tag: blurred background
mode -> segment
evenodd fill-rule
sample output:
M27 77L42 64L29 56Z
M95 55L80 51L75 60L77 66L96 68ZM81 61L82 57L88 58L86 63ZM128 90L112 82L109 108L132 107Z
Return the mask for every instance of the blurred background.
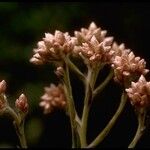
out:
M43 111L39 106L40 97L44 91L43 87L47 86L51 83L56 83L60 82L53 72L54 68L52 65L38 66L32 65L29 61L33 54L32 50L36 47L37 42L43 38L45 32L53 33L56 29L64 32L68 31L73 37L74 30L80 30L81 27L88 27L91 22L93 21L103 29L107 30L109 35L114 36L116 41L120 44L120 43L124 42L127 48L131 48L137 56L144 58L147 62L147 68L150 68L149 57L150 57L149 48L150 25L149 21L150 15L150 3L126 3L122 2L118 3L104 3L63 2L39 3L0 2L0 73L0 80L5 79L7 83L7 95L10 103L14 108L14 103L21 93L25 93L28 98L30 106L30 110L26 120L25 130L29 147L71 147L71 136L69 120L62 111L55 111L54 113L47 115L43 115ZM103 129L115 111L118 105L121 92L119 86L113 83L113 80L112 82L105 92L100 95L94 103L89 117L88 138L89 142ZM99 147L127 147L135 133L137 124L134 112L129 103L128 103L125 110L107 138L102 143ZM5 117L0 117L0 147L15 147L20 144L12 124L12 121ZM82 104L83 88L78 81L75 76L72 75L72 87L79 90L74 90L77 108L81 110ZM150 147L150 129L149 127L137 146L138 147Z

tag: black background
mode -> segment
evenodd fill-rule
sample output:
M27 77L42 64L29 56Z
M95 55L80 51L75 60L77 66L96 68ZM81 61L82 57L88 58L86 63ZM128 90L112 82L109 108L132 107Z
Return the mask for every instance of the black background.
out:
M28 142L30 147L71 147L71 142L69 120L61 110L48 115L43 115L42 110L38 105L40 98L44 91L42 87L47 86L52 82L56 83L60 82L53 72L54 67L50 65L40 66L35 66L29 63L29 60L32 56L32 49L36 47L36 43L44 37L44 33L47 32L53 33L56 29L64 32L68 31L72 36L75 29L79 31L81 27L88 27L91 22L93 21L103 29L107 30L109 35L114 36L114 39L120 44L125 43L126 47L134 51L135 55L144 58L147 63L147 68L150 68L149 60L150 56L149 40L150 34L150 25L149 21L150 17L150 3L146 2L93 2L89 3L85 2L74 2L30 3L19 3L1 2L0 5L0 68L0 80L5 79L8 85L6 93L12 105L17 97L23 92L26 94L29 100L30 110L26 120ZM103 93L97 97L92 106L89 118L88 135L88 140L89 142L103 129L117 108L121 92L119 85L115 84L112 80ZM137 125L136 119L133 108L131 106L128 102L124 111L107 138L103 141L99 147L127 147L135 133ZM19 143L12 124L12 121L4 117L1 117L0 122L0 135L1 147L15 146ZM75 75L71 73L73 91L77 108L80 113L83 105L83 101L82 99L84 94L82 84L77 79ZM147 128L146 132L136 147L141 147L146 148L150 147L150 128ZM39 138L32 139L33 134L34 136ZM36 135L41 130L40 136ZM147 80L149 80L149 75L147 75ZM101 75L98 80L101 81ZM102 76L104 77L107 71ZM30 122L31 119L34 122Z

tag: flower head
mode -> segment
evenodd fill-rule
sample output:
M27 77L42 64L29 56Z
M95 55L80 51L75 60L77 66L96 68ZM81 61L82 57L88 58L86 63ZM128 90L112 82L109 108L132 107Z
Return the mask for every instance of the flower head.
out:
M131 104L137 108L145 108L149 106L150 106L150 83L149 81L148 83L143 75L141 75L138 81L139 82L134 83L136 82L131 82L131 87L127 89L126 90L128 96L129 96Z
M77 42L75 37L69 37L71 36L67 33L69 32L64 33L60 31L56 30L54 35L53 35L49 33L45 33L45 38L44 36L43 41L39 41L37 45L38 46L37 49L34 49L34 54L30 61L31 62L38 65L43 64L50 61L59 61L61 60L63 55L66 55L71 52L73 48L75 43Z
M45 114L49 113L55 109L55 108L64 109L66 106L66 98L64 92L63 86L64 85L60 84L57 86L53 85L55 84L50 84L50 87L45 87L45 93L41 98L42 101L41 101L39 105L44 108L44 112Z
M112 65L113 70L114 68L115 76L115 80L121 83L122 81L124 84L124 79L127 77L129 80L129 77L136 76L136 75L140 76L142 74L144 75L150 71L147 69L145 69L146 65L146 64L145 60L140 58L141 57L135 57L134 53L129 49L125 49L125 48L124 44L118 45L115 42L112 47L112 49L114 52L114 56L113 56L111 61Z
M81 56L84 60L86 64L100 63L103 62L108 63L110 60L113 54L113 52L111 49L111 45L113 41L113 37L105 37L106 35L106 31L104 31L97 27L93 21L88 28L89 29L81 28L81 32L75 32L75 36L77 37L78 41L78 46L77 44L74 48L74 54Z

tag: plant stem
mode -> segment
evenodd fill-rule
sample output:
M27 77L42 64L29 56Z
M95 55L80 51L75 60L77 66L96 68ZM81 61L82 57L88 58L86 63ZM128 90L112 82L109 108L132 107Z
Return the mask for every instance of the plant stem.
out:
M70 59L67 59L66 61L71 70L72 70L78 75L79 79L81 79L84 83L85 79L85 76L84 75L77 67L74 63L72 63Z
M84 106L83 112L87 112L85 113L83 113L82 122L80 133L81 147L82 148L86 146L87 145L86 136L87 127L88 117L89 112L90 108L87 104L85 105Z
M112 78L114 73L113 72L112 68L109 74L103 82L94 90L93 95L93 99L98 93L102 93L101 92L106 86Z
M86 140L86 136L87 124L88 116L90 108L90 105L89 107L88 102L91 97L92 92L91 89L90 83L91 77L91 72L88 71L87 82L86 81L85 94L84 105L82 117L81 128L80 133L81 137L80 141L81 139L81 147L85 147L87 145Z
M22 148L27 148L27 145L24 131L24 121L22 121L22 123L18 126L14 121L15 128L16 126L16 131L20 141L21 147Z
M75 109L74 102L72 94L72 90L70 82L69 71L68 65L66 63L66 67L64 75L64 79L66 87L66 91L67 89L66 93L68 106L70 121L71 125L72 137L72 148L75 148L76 137L75 132L76 134L76 127L75 116L77 115Z
M121 97L121 101L118 108L116 112L112 118L106 126L95 139L95 140L92 141L94 142L90 142L92 143L88 145L87 148L91 148L96 147L99 143L103 141L103 139L107 136L111 129L112 128L119 117L125 106L127 100L127 96L125 92L123 92Z
M17 115L12 108L8 106L6 109L7 112L5 113L8 113L14 120L14 124L16 131L17 134L20 142L21 148L27 148L27 146L24 130L24 120L21 121L21 120Z
M144 132L145 128L145 124L144 126L146 113L145 110L143 113L139 112L138 115L138 127L135 135L132 141L129 145L128 148L134 148L142 136Z
M86 82L85 93L84 105L82 117L82 121L80 133L81 147L86 147L87 143L86 139L87 129L88 116L89 114L90 108L91 104L90 106L90 101L92 101L92 97L94 96L92 96L94 85L96 81L99 71L101 67L97 67L96 70L94 70L90 68L88 68L88 73Z

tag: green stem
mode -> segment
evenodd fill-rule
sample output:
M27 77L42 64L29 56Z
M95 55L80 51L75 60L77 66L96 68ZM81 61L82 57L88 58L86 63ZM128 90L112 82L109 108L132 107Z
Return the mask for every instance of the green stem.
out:
M91 77L91 72L88 72L87 80L86 84L86 88L85 91L86 89L85 94L84 105L82 117L81 131L80 133L81 137L80 141L81 139L81 147L85 147L87 145L86 138L87 123L89 111L90 109L90 105L89 107L88 102L91 97L92 92L91 89L90 83Z
M27 148L27 146L24 130L24 119L22 122L21 120L17 115L12 108L8 106L7 108L6 106L6 113L8 113L14 120L14 124L16 131L17 134L20 142L21 148Z
M69 71L69 69L66 63L66 69L64 75L64 79L66 87L66 91L67 89L66 93L68 106L70 121L71 125L72 137L72 148L75 148L76 142L75 144L76 140L76 136L75 138L76 134L75 136L76 131L76 127L75 116L77 115L75 109L74 102L72 94L72 90L70 82Z
M20 141L21 147L22 148L27 148L27 145L24 131L24 121L18 126L15 121L14 123L16 130L18 136Z
M118 108L116 112L112 118L106 126L95 139L95 140L92 141L94 142L90 142L92 143L88 145L87 148L91 148L96 147L99 143L103 141L103 139L107 136L111 129L112 128L119 117L125 106L127 100L127 96L125 92L124 91L121 97L121 101Z
M135 135L132 141L129 145L128 148L134 148L142 136L144 132L145 128L145 124L144 126L146 113L145 110L143 113L139 112L138 117L138 127Z
M4 113L9 115L16 123L17 124L19 125L20 123L20 119L19 118L13 109L9 106L7 106L4 111Z
M94 86L99 72L101 68L102 67L97 67L96 70L94 70L90 68L88 68L88 73L86 82L85 93L84 105L82 117L82 121L80 133L81 147L85 147L87 144L86 138L87 130L87 125L89 113L91 104L90 101L92 101L92 97L93 97L92 95Z
M109 74L103 82L94 90L93 95L93 99L98 93L102 93L101 92L106 86L112 78L114 73L113 72L112 68Z
M81 128L80 133L81 146L82 148L86 146L87 145L86 136L87 127L88 117L89 112L90 108L88 105L85 105L83 111L84 112L83 115Z
M25 148L27 148L27 144L24 131L24 120L22 124L20 127L21 138L19 139L22 139L22 146Z
M81 125L81 120L77 114L75 117L76 122L77 122L80 128Z
M79 79L81 79L84 83L85 79L85 76L84 75L77 67L74 63L72 63L70 59L67 59L66 61L71 70L72 70L78 75Z

